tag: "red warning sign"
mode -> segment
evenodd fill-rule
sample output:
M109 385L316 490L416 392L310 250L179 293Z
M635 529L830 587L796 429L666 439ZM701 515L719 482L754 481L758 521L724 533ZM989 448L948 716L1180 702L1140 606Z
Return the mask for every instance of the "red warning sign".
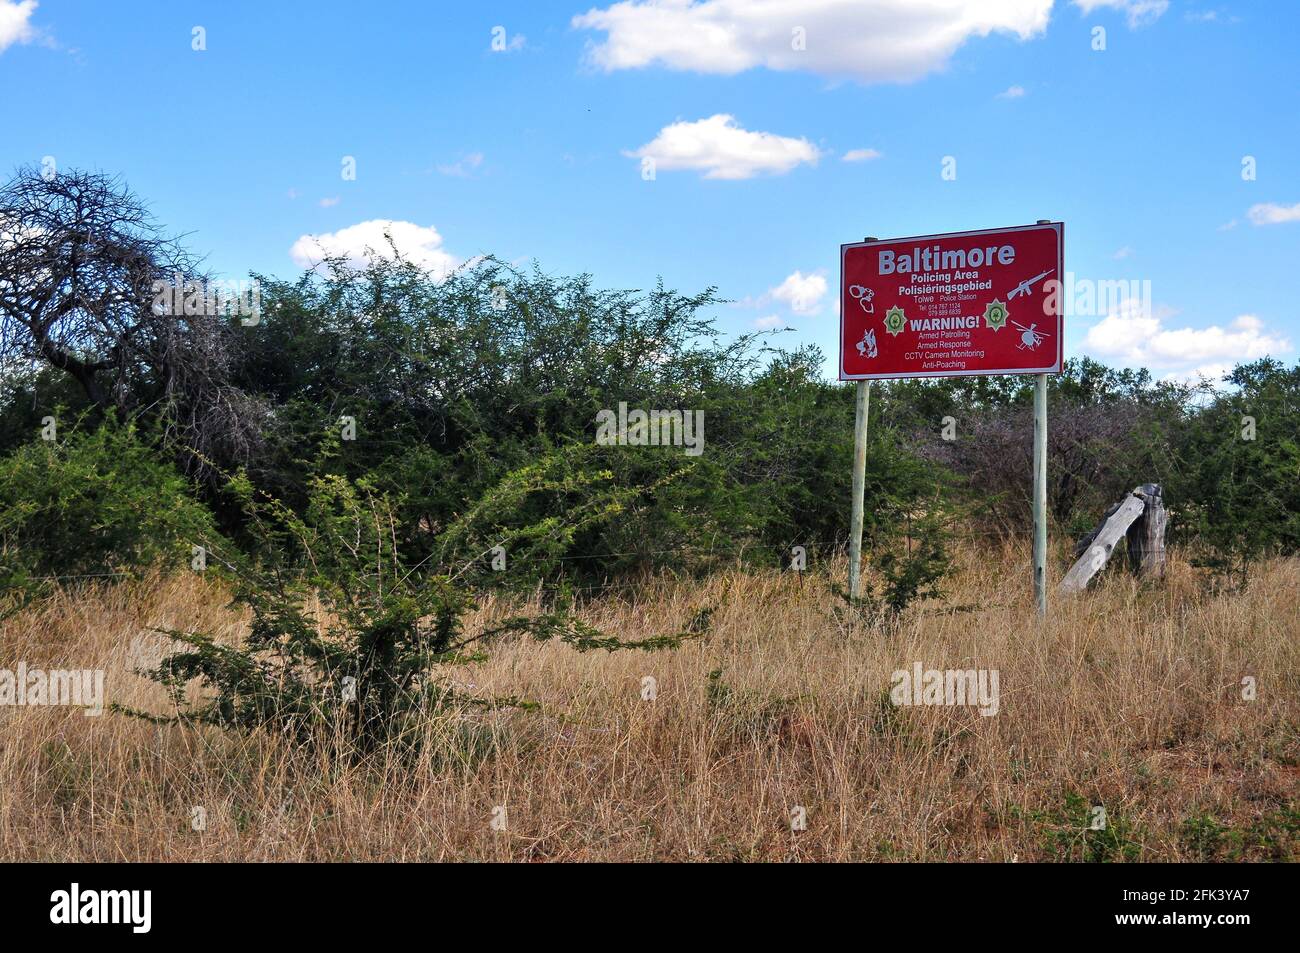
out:
M1055 373L1061 370L1063 347L1061 284L1063 280L1063 222L856 243L842 245L840 375L841 380L972 375Z

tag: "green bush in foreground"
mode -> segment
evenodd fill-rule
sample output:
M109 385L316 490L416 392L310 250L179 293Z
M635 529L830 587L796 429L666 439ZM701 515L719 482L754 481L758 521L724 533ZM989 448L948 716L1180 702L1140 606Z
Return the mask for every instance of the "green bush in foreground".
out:
M105 574L159 562L180 567L191 563L192 546L210 543L217 538L209 511L194 498L192 485L131 427L109 422L90 432L70 430L52 441L37 439L0 459L0 587L23 591L55 577Z
M300 744L334 743L351 756L367 753L389 742L411 747L421 740L429 713L456 705L534 707L530 701L462 695L451 683L453 666L483 659L482 650L495 639L511 635L565 642L579 651L672 648L703 633L709 613L697 613L682 632L630 642L611 637L561 612L507 618L471 633L463 619L476 605L470 565L410 566L398 553L396 508L368 482L334 475L313 479L304 515L259 494L242 475L230 487L245 506L263 558L230 567L236 602L252 609L252 628L242 647L222 644L207 634L165 630L182 648L145 675L168 688L177 714L165 716L119 707L120 711L157 722L203 724L249 733L266 730ZM619 510L621 501L595 490L565 518L517 528L501 538L503 546L535 547L542 535L561 535ZM531 471L501 491L517 502L527 491L545 494L582 492L586 488ZM203 692L192 702L187 689L197 679Z

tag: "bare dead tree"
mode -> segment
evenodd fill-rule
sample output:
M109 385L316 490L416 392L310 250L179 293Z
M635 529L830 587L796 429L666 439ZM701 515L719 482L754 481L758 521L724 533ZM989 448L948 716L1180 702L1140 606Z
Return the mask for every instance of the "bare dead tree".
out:
M1081 511L1091 520L1098 507L1127 492L1136 483L1163 477L1167 469L1164 448L1155 441L1157 410L1126 399L1103 404L1056 403L1049 412L1048 451L1048 503L1052 518L1063 526ZM977 410L962 419L963 437L956 441L939 440L932 430L915 434L918 450L925 458L948 467L983 497L986 519L994 530L1010 536L1028 529L1032 488L1029 476L1033 451L1033 415L1028 406Z
M126 406L125 388L115 386L139 355L154 282L168 248L156 235L144 209L111 178L87 173L68 173L47 178L33 169L23 169L0 193L0 357L42 360L70 374L97 407Z
M158 288L174 285L177 275L190 282L207 282L196 261L174 239L163 236L147 208L116 177L74 170L48 176L31 167L21 169L0 191L0 366L39 361L69 373L96 408L132 413L155 409L168 435L200 454L186 454L188 469L203 468L201 457L233 462L245 460L256 445L261 415L251 400L229 383L232 337L229 325L214 313L184 314L185 309L158 307Z

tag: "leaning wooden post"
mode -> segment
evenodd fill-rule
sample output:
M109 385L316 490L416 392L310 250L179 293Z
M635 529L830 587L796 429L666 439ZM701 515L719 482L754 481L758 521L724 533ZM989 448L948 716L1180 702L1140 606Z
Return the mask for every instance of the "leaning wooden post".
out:
M1033 566L1035 599L1039 616L1045 616L1047 609L1047 513L1046 509L1047 479L1047 374L1037 374L1035 386L1034 450L1033 463L1034 478L1033 493Z
M865 470L870 391L870 381L859 380L856 384L854 456L853 462L849 581L850 599L856 599L860 596L861 580L861 551L864 515Z
M1096 529L1080 541L1075 551L1076 562L1066 573L1059 587L1062 594L1083 591L1093 577L1105 567L1115 547L1142 515L1145 508L1145 501L1135 491L1109 509Z

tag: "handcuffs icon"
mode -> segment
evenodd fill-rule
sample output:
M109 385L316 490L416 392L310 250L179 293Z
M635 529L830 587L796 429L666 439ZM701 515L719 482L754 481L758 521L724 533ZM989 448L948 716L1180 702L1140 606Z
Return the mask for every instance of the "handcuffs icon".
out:
M874 305L872 301L874 293L870 288L856 284L849 287L850 296L857 300L864 312L870 314L874 314Z

